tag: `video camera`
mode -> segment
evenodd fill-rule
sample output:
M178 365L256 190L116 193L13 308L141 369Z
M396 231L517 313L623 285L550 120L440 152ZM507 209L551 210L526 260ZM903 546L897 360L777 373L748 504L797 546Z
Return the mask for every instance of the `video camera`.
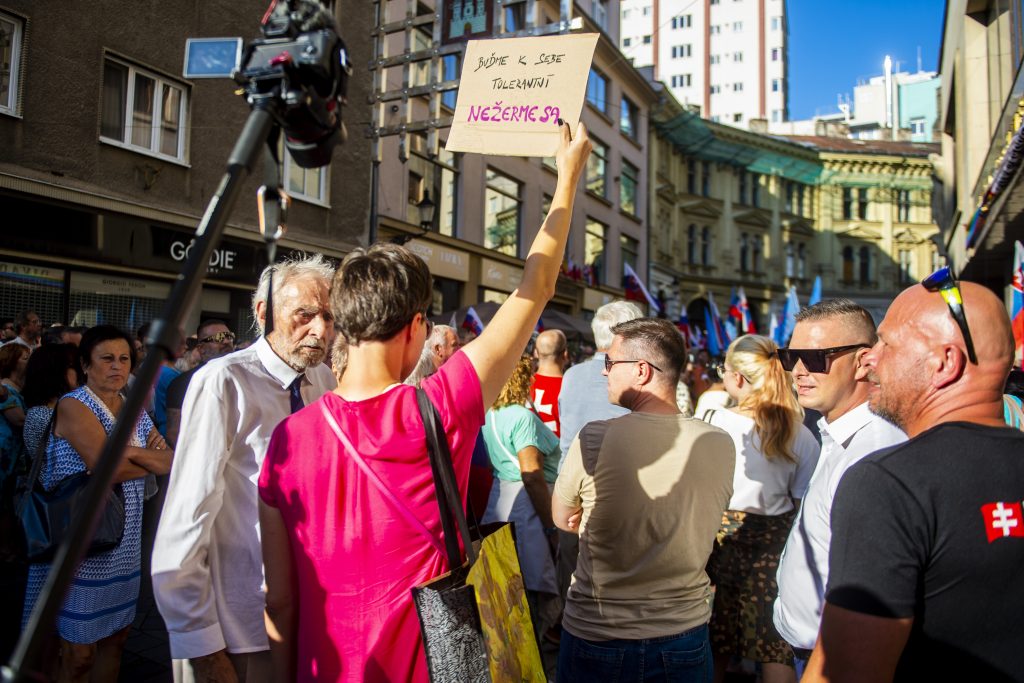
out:
M317 0L273 0L261 23L262 37L249 42L241 61L241 67L232 74L235 81L245 87L250 103L266 98L279 98L283 105L275 115L285 134L285 143L295 162L304 169L329 165L334 147L347 138L340 108L346 103L348 79L352 70L345 45L337 31L334 18L329 9Z

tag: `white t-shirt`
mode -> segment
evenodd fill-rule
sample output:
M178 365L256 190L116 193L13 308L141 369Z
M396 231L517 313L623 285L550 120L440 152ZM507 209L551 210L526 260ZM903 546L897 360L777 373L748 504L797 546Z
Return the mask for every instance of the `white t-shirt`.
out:
M784 458L767 459L761 452L760 441L756 433L754 420L731 410L715 410L706 420L726 431L733 439L736 451L736 464L733 481L733 493L727 509L769 516L781 515L794 509L793 499L803 498L819 457L820 447L809 430L803 424L798 425L792 449L797 459L796 463Z

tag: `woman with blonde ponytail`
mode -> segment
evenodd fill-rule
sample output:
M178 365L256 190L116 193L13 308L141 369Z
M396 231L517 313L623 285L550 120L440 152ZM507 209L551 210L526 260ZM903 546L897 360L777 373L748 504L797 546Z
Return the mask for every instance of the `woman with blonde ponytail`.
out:
M715 657L715 681L722 681L730 658L737 657L761 663L764 683L791 682L796 680L791 649L775 630L772 615L778 588L775 578L780 556L799 505L815 467L821 448L802 422L803 412L795 396L792 379L776 358L777 345L764 336L748 335L736 339L728 348L722 378L727 392L738 404L733 409L710 411L703 419L731 434L737 451L732 496L707 569L716 592L709 634Z

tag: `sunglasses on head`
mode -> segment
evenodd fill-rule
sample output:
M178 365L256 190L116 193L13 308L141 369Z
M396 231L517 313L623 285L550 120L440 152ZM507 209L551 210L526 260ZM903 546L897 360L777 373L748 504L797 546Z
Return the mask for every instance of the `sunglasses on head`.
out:
M198 340L197 344L212 343L217 343L219 344L227 342L235 342L235 337L234 333L227 331L229 332L219 332L199 340Z
M970 362L974 364L978 363L972 339L963 306L962 297L960 290L952 274L950 267L945 266L924 279L921 283L929 292L938 292L943 296L951 314L961 330Z
M823 373L827 374L830 370L833 359L840 355L859 348L870 348L870 344L862 343L822 349L803 349L779 348L776 353L779 360L786 371L792 371L798 360L802 362L807 371L813 373Z

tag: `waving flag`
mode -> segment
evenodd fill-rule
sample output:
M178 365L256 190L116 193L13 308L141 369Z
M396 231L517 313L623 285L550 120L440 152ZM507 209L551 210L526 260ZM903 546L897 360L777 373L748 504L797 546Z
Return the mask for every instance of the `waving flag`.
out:
M478 336L483 333L484 327L483 322L472 306L467 311L466 316L462 324L462 327L471 331Z
M685 307L682 307L681 309L679 318L676 325L685 340L689 346L694 347L697 343L690 325Z
M706 321L709 317L710 321L707 327L708 347L710 352L713 345L720 350L717 352L712 351L712 355L723 355L731 341L731 337L729 337L724 326L720 313L715 302L713 292L708 292L707 298L708 300L709 316L706 316Z
M721 336L717 332L710 307L705 308L705 324L707 331L705 338L707 342L707 349L712 356L720 356L724 354L724 349Z
M660 312L661 308L656 299L652 296L631 266L627 262L624 265L624 286L626 293L626 300L646 301L654 313Z
M820 302L822 298L822 285L821 276L819 275L815 277L811 295L807 306L812 306Z
M730 304L728 311L728 318L736 321L736 324L743 328L742 312L740 306L740 299L735 287L733 287L731 291Z
M774 339L778 346L784 347L791 336L796 324L796 315L800 308L795 286L791 286L788 293L784 306L780 322L779 322Z
M1016 346L1024 351L1024 244L1016 240L1012 286L1011 319Z
M738 290L738 306L740 313L740 329L746 334L757 334L756 327L753 322L750 312L749 305L743 288L741 285Z
M769 331L769 337L774 341L777 337L778 329L779 325L778 323L778 319L775 313L770 314Z

